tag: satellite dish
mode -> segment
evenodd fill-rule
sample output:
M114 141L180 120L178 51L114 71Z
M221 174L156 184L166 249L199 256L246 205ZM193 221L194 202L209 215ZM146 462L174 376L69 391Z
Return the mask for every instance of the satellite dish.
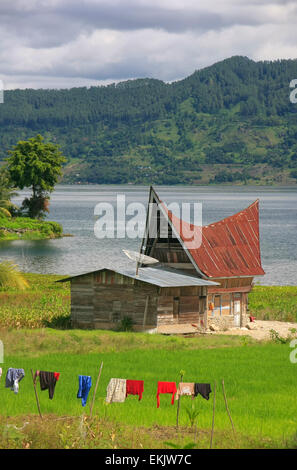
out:
M132 260L137 262L139 264L149 265L158 263L159 261L158 259L142 254L141 253L123 249L122 251L126 254L126 256Z

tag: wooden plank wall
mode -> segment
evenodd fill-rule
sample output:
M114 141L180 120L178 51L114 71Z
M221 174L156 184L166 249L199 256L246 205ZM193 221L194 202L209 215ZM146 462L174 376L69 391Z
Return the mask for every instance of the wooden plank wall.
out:
M89 328L99 328L112 327L125 316L131 317L135 325L143 326L145 308L147 302L146 321L146 327L156 326L157 322L157 303L158 287L138 281L111 271L103 271L96 274L93 273L75 278L71 282L71 316L73 325Z
M196 324L200 322L200 315L203 316L204 312L205 302L203 297L201 296L206 294L205 290L198 286L194 287L166 288L161 289L159 298L157 312L158 310L158 325L171 324L194 323Z
M81 276L74 278L71 282L71 320L73 326L78 326L84 328L89 328L93 326L93 314L94 310L93 303L93 274Z
M114 285L102 286L104 285L94 285L94 322L97 328L100 328L100 323L108 323L113 324L120 321L125 316L130 317L135 325L143 325L144 314L145 310L147 296L149 296L146 318L146 326L151 326L156 325L156 314L157 296L155 290L149 289L138 289L132 286Z
M71 281L71 318L74 326L90 328L111 328L125 316L131 317L134 324L141 329L144 321L144 315L146 310L145 328L152 328L158 325L177 323L198 323L204 312L205 301L202 296L206 296L206 288L197 287L165 288L160 289L156 286L133 279L127 277L111 271L106 271L98 273L86 275L75 278Z
M253 277L248 277L242 278L239 277L235 278L212 279L211 280L211 281L216 282L220 284L220 286L217 286L209 287L209 293L222 292L243 292L251 290L252 286Z
M222 304L222 315L234 315L234 305L235 295L238 294L237 301L240 297L241 309L241 315L245 315L247 312L247 297L252 288L253 277L248 277L242 278L236 277L238 278L212 279L215 283L216 282L220 283L220 286L213 287L209 287L208 292L208 303L213 302L216 294L221 296ZM215 309L215 316L221 315L219 309ZM208 314L211 318L212 315L212 311L208 309Z

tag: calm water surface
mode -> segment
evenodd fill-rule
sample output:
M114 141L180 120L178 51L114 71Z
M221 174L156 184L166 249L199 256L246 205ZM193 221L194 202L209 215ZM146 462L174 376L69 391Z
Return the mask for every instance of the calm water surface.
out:
M102 267L121 268L130 268L135 265L121 252L123 248L139 250L141 239L96 239L94 232L94 209L97 203L110 202L115 206L117 194L125 195L127 204L137 202L147 204L149 188L144 186L66 185L58 185L51 198L50 212L48 219L61 223L65 232L75 236L54 240L0 242L0 258L12 260L24 271L40 273L77 274ZM297 192L295 188L249 187L190 187L156 186L157 193L164 202L198 202L202 203L204 225L231 215L245 208L256 199L260 198L260 226L262 263L267 275L257 278L256 282L266 285L297 285ZM22 191L14 201L19 204L28 192Z

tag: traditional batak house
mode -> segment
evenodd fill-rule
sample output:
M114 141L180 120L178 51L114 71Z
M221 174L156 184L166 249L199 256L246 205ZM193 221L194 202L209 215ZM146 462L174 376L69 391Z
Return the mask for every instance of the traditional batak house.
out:
M108 329L114 328L126 317L131 318L135 330L165 329L169 327L190 325L205 330L209 327L223 328L233 326L243 326L248 321L247 308L247 296L251 289L254 276L264 275L260 257L258 200L237 214L204 227L194 225L181 220L171 213L158 196L152 187L150 191L145 232L141 248L141 253L159 260L159 264L154 267L145 267L138 265L136 269L124 270L104 268L63 279L57 282L71 282L71 318L73 327Z
M261 264L259 236L259 201L257 200L245 209L220 221L204 226L197 226L181 220L172 213L160 199L151 186L149 198L149 207L144 238L141 251L146 255L156 258L166 267L172 268L204 280L212 281L218 284L204 289L204 296L196 297L195 295L185 303L183 296L174 295L167 299L167 308L170 303L173 318L180 322L186 320L192 323L199 323L205 327L215 325L219 328L234 326L242 327L249 321L248 308L248 294L252 288L254 276L260 276L265 274Z

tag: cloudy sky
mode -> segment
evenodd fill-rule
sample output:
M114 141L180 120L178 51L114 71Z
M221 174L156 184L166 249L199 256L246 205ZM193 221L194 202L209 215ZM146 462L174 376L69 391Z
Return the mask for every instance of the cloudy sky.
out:
M150 77L170 81L181 79L199 69L234 55L243 55L255 60L271 60L281 58L297 58L297 1L275 0L0 0L0 75L5 89L20 88L61 88L109 83L134 78Z

